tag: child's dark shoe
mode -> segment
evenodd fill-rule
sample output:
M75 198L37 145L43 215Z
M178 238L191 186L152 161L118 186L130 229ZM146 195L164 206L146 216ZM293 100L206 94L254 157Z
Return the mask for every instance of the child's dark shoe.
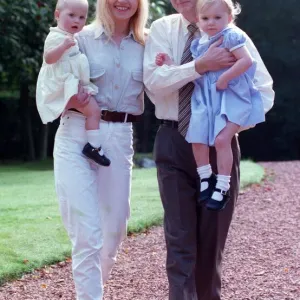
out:
M219 211L224 209L229 200L229 191L226 192L220 189L216 188L215 188L213 192L217 192L221 194L222 196L222 200L219 201L212 198L209 199L206 204L206 208L209 210L215 211Z
M202 191L200 191L199 198L198 197L199 202L203 202L211 198L213 192L217 181L217 178L215 174L213 172L212 174L209 178L205 178L200 180L200 184L203 182L208 182L208 188Z
M109 166L111 162L110 161L103 153L101 156L100 152L101 148L95 148L89 143L87 143L84 147L82 151L83 154L88 158L94 162L100 165L105 166Z

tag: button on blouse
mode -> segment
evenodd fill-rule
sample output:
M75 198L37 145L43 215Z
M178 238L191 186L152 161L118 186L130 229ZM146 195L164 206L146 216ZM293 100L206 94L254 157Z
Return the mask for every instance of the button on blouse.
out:
M109 40L103 29L93 24L85 27L76 37L79 45L80 51L87 56L90 66L90 76L91 80L98 88L100 92L95 96L100 108L112 111L125 112L136 115L142 114L144 108L143 99L144 90L143 79L143 62L144 46L135 41L133 32L130 32L128 36L123 39L119 47L113 40Z

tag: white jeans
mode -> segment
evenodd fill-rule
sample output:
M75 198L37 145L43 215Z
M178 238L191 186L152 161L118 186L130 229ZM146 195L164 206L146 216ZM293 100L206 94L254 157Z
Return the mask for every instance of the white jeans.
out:
M58 197L62 220L67 231L72 244L72 261L73 275L78 300L101 300L103 296L103 285L108 278L112 267L116 259L117 249L126 235L127 221L129 217L133 150L132 143L133 132L131 123L116 123L101 121L100 126L103 141L102 146L104 153L112 161L109 167L96 166L89 162L81 153L83 147L87 141L85 126L85 117L78 113L68 111L62 119L55 138L54 155L54 163L55 185Z

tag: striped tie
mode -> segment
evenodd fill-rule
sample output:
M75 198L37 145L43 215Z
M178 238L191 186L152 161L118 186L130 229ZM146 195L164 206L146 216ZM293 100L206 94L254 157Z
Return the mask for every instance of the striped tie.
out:
M191 113L191 98L194 87L194 82L190 82L179 89L179 101L178 124L178 129L179 133L185 137L188 129ZM190 34L186 43L181 60L181 65L192 61L192 55L190 49L191 43L194 38L194 35L198 28L195 24L189 24L187 28Z

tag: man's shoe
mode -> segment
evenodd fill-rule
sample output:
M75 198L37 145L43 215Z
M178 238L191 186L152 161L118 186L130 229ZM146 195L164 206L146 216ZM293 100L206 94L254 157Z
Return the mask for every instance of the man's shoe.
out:
M211 197L217 181L217 178L215 174L213 172L209 178L204 178L200 180L200 185L202 181L203 182L208 182L208 188L203 191L200 191L199 197L198 200L199 203L207 200Z
M216 188L215 187L214 191L221 193L222 197L223 197L221 201L215 200L212 198L209 199L206 204L206 208L209 210L215 211L219 211L224 209L229 200L229 191L226 192L220 189Z
M101 155L100 153L101 147L97 148L95 148L89 143L87 143L84 147L82 151L83 154L88 158L94 162L100 165L105 166L109 166L111 162L110 161L104 154Z

